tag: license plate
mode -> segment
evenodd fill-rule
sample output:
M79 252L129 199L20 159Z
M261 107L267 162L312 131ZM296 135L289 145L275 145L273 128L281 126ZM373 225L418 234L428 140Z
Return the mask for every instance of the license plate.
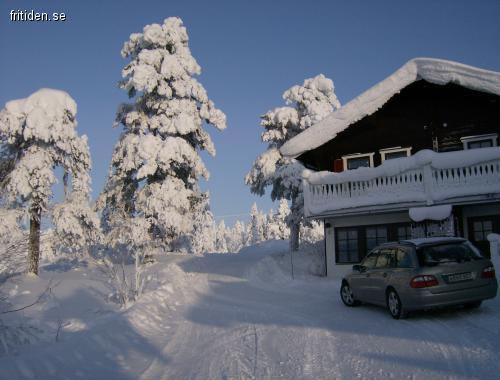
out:
M472 273L471 272L467 272L465 273L461 273L451 274L447 275L447 282L452 283L471 280L473 279Z

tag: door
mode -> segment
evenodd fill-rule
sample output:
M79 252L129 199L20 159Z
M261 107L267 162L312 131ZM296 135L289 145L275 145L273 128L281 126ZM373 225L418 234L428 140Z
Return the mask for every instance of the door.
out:
M484 216L478 217L468 218L468 223L469 239L486 257L490 258L490 250L489 243L486 237L491 233L500 233L500 215L494 215L490 216Z
M351 277L351 287L353 291L355 298L361 301L371 302L369 296L370 292L369 292L371 277L371 272L375 265L378 255L378 251L372 251L369 255L365 257L361 263L362 270L358 272L354 272Z
M370 281L368 291L369 296L373 303L385 305L385 292L392 268L395 266L395 253L393 248L382 248L379 253L375 266L371 271L370 276Z

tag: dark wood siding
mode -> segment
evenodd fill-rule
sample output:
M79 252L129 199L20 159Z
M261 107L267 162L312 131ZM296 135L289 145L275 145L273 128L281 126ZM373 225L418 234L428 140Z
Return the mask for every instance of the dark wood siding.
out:
M458 150L462 148L460 137L490 133L500 133L500 97L468 89L452 84L442 86L429 83L422 80L410 85L393 97L378 111L353 124L334 139L317 148L298 157L307 167L332 171L336 160L347 154L375 152L374 161L375 166L381 164L380 149L397 146L412 147L412 154L423 149L432 149L440 151Z

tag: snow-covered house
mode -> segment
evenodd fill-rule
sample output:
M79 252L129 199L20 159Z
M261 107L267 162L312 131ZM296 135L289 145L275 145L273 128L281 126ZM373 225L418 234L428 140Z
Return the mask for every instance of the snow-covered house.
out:
M325 240L327 256L327 269L338 263L358 263L374 246L385 241L398 240L411 237L448 234L467 237L483 250L488 251L487 235L493 232L500 233L500 149L499 145L500 123L500 73L485 70L445 60L418 58L410 61L390 76L283 145L280 152L285 156L297 158L307 169L303 174L304 208L306 217L325 220Z

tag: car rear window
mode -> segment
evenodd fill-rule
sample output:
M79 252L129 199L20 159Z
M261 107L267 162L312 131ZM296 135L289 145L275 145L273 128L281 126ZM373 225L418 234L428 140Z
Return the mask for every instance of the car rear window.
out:
M459 263L469 261L482 259L480 252L468 242L454 242L452 243L446 243L422 247L418 249L418 254L419 264L422 266L434 266L448 262L457 262Z

